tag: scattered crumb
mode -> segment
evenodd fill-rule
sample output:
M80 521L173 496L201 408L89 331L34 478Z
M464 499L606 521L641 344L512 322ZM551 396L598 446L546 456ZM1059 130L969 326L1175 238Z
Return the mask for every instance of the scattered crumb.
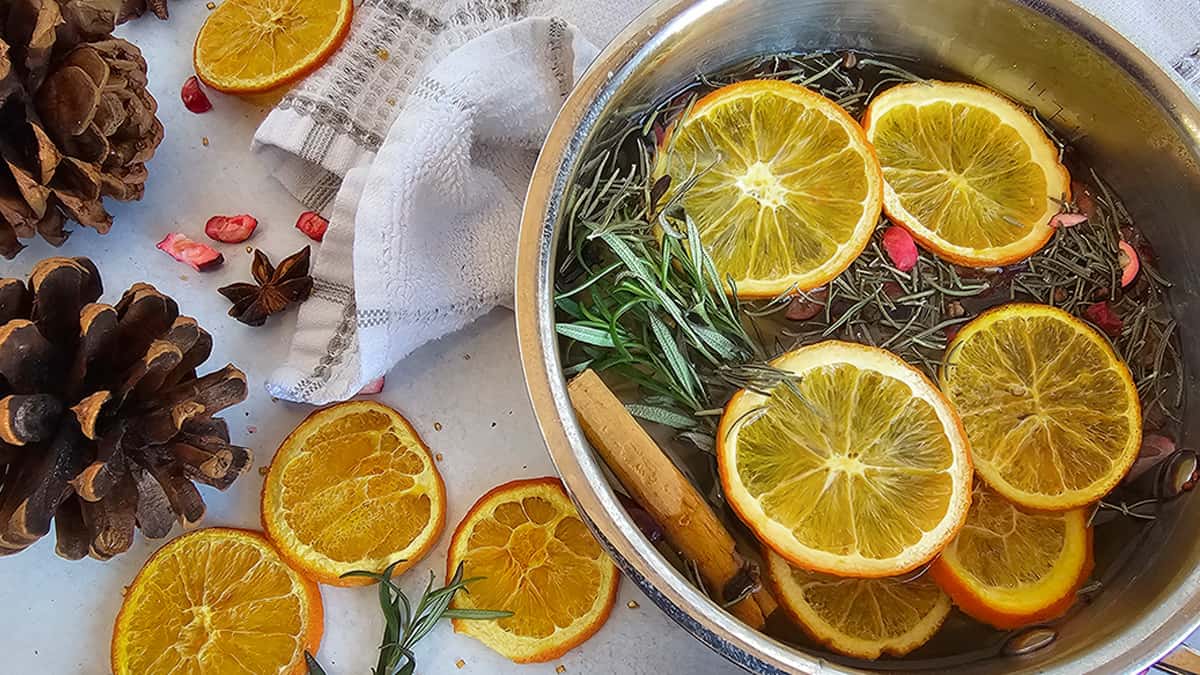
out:
M468 353L469 354L464 354L463 358L465 359L463 360L469 360L471 359L471 355Z
M252 254L253 252L253 247L247 245L245 249L247 254ZM273 397L273 401L276 400Z
M627 606L630 609L636 609L640 606L638 602L635 600L632 600L628 601Z
M560 674L565 672L566 670L565 666L561 664L560 664L556 667L555 672Z
M187 281L189 277L186 275L179 275L179 277L178 278L183 281Z
M491 423L491 427L494 428L497 426L497 422L496 421L492 421Z
M202 145L206 147L209 146L210 142L208 137L204 136L201 140Z
M439 422L435 422L433 426L435 431L440 431L443 429L443 425Z
M439 452L435 454L435 460L439 462L443 461L443 454Z
M523 465L523 470L527 470L527 465Z
M247 433L252 434L256 433L258 428L254 425L248 425L246 428Z
M386 102L387 102L389 106L395 106L397 103L397 99L394 97L387 97Z
M390 54L388 50L381 48L376 51L376 53L379 59L386 61L390 58Z
M250 413L249 411L245 411L245 416L249 417Z
M206 8L210 10L211 10L215 9L216 5L214 2L207 2L206 4Z
M455 665L458 669L462 669L465 665L466 662L462 659L458 659L455 663Z
M258 472L261 476L265 476L268 474L269 470L269 465L266 465L259 467Z

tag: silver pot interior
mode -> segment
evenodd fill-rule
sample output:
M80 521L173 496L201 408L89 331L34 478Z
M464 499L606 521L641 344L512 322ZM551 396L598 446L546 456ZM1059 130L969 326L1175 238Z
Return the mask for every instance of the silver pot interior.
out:
M714 72L758 54L848 48L912 58L920 64L984 84L1036 110L1064 135L1120 196L1157 251L1160 271L1176 284L1170 297L1180 326L1186 371L1200 373L1200 264L1200 112L1168 76L1100 21L1062 0L665 0L642 16L609 47L577 87L551 133L531 189L523 234L518 293L522 345L534 404L554 459L598 534L659 603L702 640L753 671L791 672L864 668L863 662L825 662L742 627L701 595L687 591L687 582L647 545L614 500L566 402L553 333L550 291L561 194L589 143L618 112L656 101L701 73ZM1097 540L1097 566L1109 569L1103 591L1059 626L1060 636L1052 646L1028 656L928 661L918 667L961 672L1011 672L1024 669L1055 672L1130 672L1144 667L1188 634L1200 614L1200 499L1177 499L1152 527L1137 525L1106 531ZM1184 444L1197 442L1200 420L1184 419ZM1188 378L1186 391L1195 392L1195 378Z

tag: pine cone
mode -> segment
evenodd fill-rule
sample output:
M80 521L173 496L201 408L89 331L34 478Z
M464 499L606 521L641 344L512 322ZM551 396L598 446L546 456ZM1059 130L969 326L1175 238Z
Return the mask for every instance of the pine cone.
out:
M163 138L163 128L156 116L157 104L146 88L146 62L135 45L111 36L121 5L120 0L0 0L0 160L0 255L11 259L24 247L18 239L40 235L53 245L60 245L70 233L63 226L68 219L105 233L113 223L101 200L106 196L124 201L141 199L147 174L145 165Z
M104 560L129 548L136 523L148 538L165 537L177 520L187 524L201 519L205 506L193 481L225 489L251 465L250 450L231 445L226 423L214 414L246 398L245 374L231 365L198 378L195 369L209 357L213 339L190 317L180 316L176 302L144 283L133 284L114 307L96 302L102 292L100 274L88 258L48 258L35 265L28 284L16 279L0 279L0 554L16 553L47 534L54 519L59 555L73 560L88 555Z

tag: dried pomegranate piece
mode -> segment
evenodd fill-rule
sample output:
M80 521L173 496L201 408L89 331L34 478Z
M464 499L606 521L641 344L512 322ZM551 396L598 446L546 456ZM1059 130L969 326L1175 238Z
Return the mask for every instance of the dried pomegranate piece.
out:
M362 388L357 394L358 396L377 394L383 390L385 383L385 377L381 376L370 381L362 387Z
M296 222L295 227L315 241L321 242L328 227L329 221L316 212L312 211L306 211L301 214Z
M1123 321L1112 309L1107 301L1102 301L1090 305L1084 310L1085 317L1110 336L1114 337L1119 336L1123 327Z
M1083 213L1060 212L1054 215L1050 222L1051 227L1060 228L1066 228L1073 227L1087 221L1089 219L1087 215Z
M1139 271L1140 267L1139 257L1135 249L1124 239L1119 242L1119 250L1118 259L1122 269L1122 274L1120 283L1122 287L1128 286L1136 277Z
M215 240L227 243L241 243L251 236L258 224L255 218L247 214L232 216L214 216L208 220L205 226L205 234Z
M218 267L223 263L223 255L208 245L194 241L179 233L169 233L155 246L176 260L187 264L199 272L209 271Z
M884 248L893 265L902 272L910 271L916 264L918 257L916 244L910 233L902 227L892 225L885 230L882 239Z
M191 76L184 83L181 90L181 97L185 106L189 111L197 114L206 112L212 109L212 105L196 76Z

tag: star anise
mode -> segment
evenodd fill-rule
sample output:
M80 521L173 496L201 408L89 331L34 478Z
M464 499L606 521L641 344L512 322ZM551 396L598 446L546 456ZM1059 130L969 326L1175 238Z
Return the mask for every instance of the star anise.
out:
M251 271L256 283L235 283L218 289L221 294L234 303L229 311L229 315L250 326L260 326L264 324L268 316L282 311L293 303L299 303L309 298L314 281L309 275L310 247L306 246L300 251L284 259L276 269L261 250L255 249Z

